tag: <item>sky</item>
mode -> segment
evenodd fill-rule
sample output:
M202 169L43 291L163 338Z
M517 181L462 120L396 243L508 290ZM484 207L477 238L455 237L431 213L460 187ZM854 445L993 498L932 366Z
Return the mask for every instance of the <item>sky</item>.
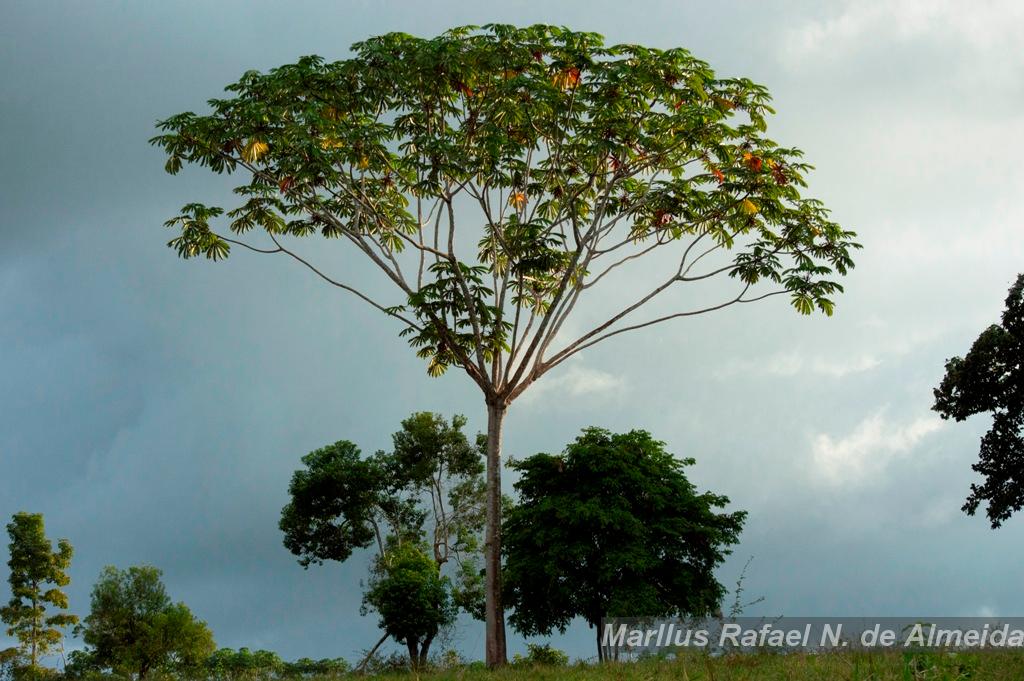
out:
M747 76L771 89L776 110L768 135L802 150L815 166L809 188L864 245L833 318L798 316L781 297L667 325L589 350L541 380L509 412L504 443L510 456L559 451L585 426L649 430L677 455L696 458L690 478L751 513L740 542L718 576L731 589L749 560L742 587L752 615L829 616L1018 616L1024 613L1019 567L1024 561L1024 516L993 532L984 518L962 514L985 417L959 424L940 421L930 407L946 358L964 353L981 329L997 320L1008 288L1024 265L1024 42L1024 6L1014 2L907 1L719 3L570 1L560 2L59 2L6 0L0 30L0 518L22 510L44 513L50 538L67 537L76 548L69 591L73 612L87 614L89 591L104 564L160 566L170 593L209 623L220 646L274 649L286 658L356 656L378 639L375 619L358 615L365 561L302 569L282 545L277 523L290 476L304 453L337 439L351 439L368 452L387 447L401 419L416 410L466 414L473 430L485 427L481 395L463 374L431 379L387 318L279 260L236 254L221 264L176 259L162 223L189 200L216 203L230 191L224 179L199 171L167 176L161 153L147 144L158 118L198 109L248 69L267 69L308 54L344 59L352 42L394 30L430 37L456 24L544 22L602 33L608 41L688 48L724 76ZM575 657L593 656L591 633L580 623L552 641ZM483 625L464 621L452 641L469 659L483 656ZM525 640L514 635L509 651L522 651Z

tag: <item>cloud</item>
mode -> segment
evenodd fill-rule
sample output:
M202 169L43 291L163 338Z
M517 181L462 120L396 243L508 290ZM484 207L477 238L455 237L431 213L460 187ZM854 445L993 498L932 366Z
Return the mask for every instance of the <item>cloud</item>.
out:
M784 56L793 62L808 59L837 58L849 53L877 46L879 42L904 42L922 38L950 43L972 52L984 54L1009 48L1024 60L1024 53L1018 41L1019 26L1024 18L1024 5L1014 0L998 0L965 4L956 0L875 0L846 3L840 13L823 20L813 20L797 26L789 33Z
M781 377L788 377L806 374L836 378L842 378L848 375L869 371L879 366L882 362L876 356L868 354L846 358L829 358L818 356L809 356L796 352L788 352L774 355L764 359L748 359L731 361L715 373L717 378L730 378L741 375L747 376L754 375Z
M564 397L581 398L607 397L622 391L625 384L623 379L607 372L586 367L581 364L573 364L561 369L554 369L550 374L546 375L524 393L520 401L525 404L534 404L546 400L550 392Z
M913 450L924 437L942 428L942 421L936 416L923 416L905 424L890 423L885 419L883 410L863 420L845 437L836 438L826 433L820 433L813 436L812 449L813 474L823 482L832 485L844 485L861 483L882 472L889 464Z

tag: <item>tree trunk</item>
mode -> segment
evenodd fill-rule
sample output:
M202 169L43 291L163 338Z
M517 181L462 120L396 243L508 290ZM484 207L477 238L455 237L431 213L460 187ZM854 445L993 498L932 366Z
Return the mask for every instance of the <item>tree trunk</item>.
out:
M502 428L506 407L505 403L487 401L488 420L486 470L487 494L485 548L485 596L486 662L489 668L501 666L507 663L504 612L502 603L501 560L501 458Z
M419 670L418 641L412 637L406 639L407 648L410 660L410 666L413 671Z
M38 629L39 616L36 595L39 589L38 584L34 582L32 583L33 595L31 600L32 604L31 650L31 664L33 671L34 678L36 674L37 658L37 651Z
M373 657L377 651L390 635L385 632L373 648L370 650L356 668L355 673L361 673Z
M427 636L420 645L419 660L419 669L425 669L428 661L428 653L434 636Z
M598 654L598 662L603 663L605 659L605 653L604 649L602 645L602 633L600 623L599 621L595 626L596 634L596 638Z

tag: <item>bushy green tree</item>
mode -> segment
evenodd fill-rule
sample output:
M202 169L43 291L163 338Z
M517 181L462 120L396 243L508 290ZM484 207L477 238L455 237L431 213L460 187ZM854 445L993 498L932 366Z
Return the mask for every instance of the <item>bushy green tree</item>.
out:
M655 49L633 44L606 46L601 36L551 26L454 28L431 40L395 32L355 44L352 57L332 63L312 55L265 73L249 71L203 114L185 112L162 121L152 142L166 151L168 173L194 163L218 173L242 172L234 208L191 202L166 224L177 232L169 244L182 257L226 258L233 247L287 258L396 320L432 376L459 366L480 389L487 411L486 651L489 665L506 659L500 573L501 444L506 409L545 374L590 346L638 329L785 294L799 313L832 312L839 276L852 267L853 234L831 220L823 204L801 195L808 167L798 149L778 144L764 135L771 110L767 89L745 78L722 78L684 49ZM342 244L377 267L392 286L393 298L326 268L300 244L312 236ZM628 277L646 292L612 310L603 291ZM733 283L695 288L696 296L671 294L718 277ZM644 318L641 310L665 302L656 314ZM579 314L581 298L597 305Z
M389 477L386 464L379 455L363 458L359 447L350 441L340 441L310 452L301 459L304 467L293 474L289 487L289 503L283 508L279 525L284 535L284 546L297 556L301 565L322 564L325 560L346 561L356 549L366 548L375 542L382 552L389 527L402 534L419 532L425 517L413 500L400 498L396 481Z
M426 664L431 643L441 629L453 623L458 610L451 598L451 586L448 578L441 575L437 564L417 543L405 542L392 548L377 558L364 599L364 612L371 610L378 613L380 627L395 640L406 645L412 667L417 670Z
M988 413L992 414L992 425L981 441L979 460L971 467L984 478L982 484L971 484L971 493L962 509L973 516L982 503L987 503L987 515L992 527L996 528L1024 506L1024 274L1020 274L1010 289L1000 323L991 325L976 339L966 356L949 359L945 366L946 373L939 387L934 390L935 403L933 407L943 418L963 421L976 414Z
M725 591L713 574L739 536L746 512L719 512L729 499L709 492L699 493L688 480L683 469L694 463L694 459L677 459L645 430L616 434L602 429L588 428L559 455L540 453L512 465L522 475L515 485L520 501L508 512L505 527L506 601L515 609L509 620L524 635L549 634L555 629L563 631L575 617L581 617L598 632L598 652L601 657L600 622L603 617L676 616L707 615L717 610Z
M345 561L357 550L376 546L374 577L375 583L397 584L390 576L391 552L407 544L417 547L425 545L437 574L446 569L452 574L441 581L453 605L476 617L483 618L483 586L480 574L480 536L484 523L485 486L483 479L483 441L472 444L463 432L466 418L456 415L449 421L437 414L421 411L402 421L401 429L393 435L393 450L364 458L356 445L344 440L312 452L301 459L306 467L295 472L289 486L290 502L283 508L280 524L286 547L296 555L304 567L328 560ZM449 621L437 614L424 616L424 625L428 630L434 621ZM410 662L418 665L421 653L418 647ZM393 631L381 624L389 636Z
M201 665L215 649L213 635L205 623L197 619L185 604L172 602L162 582L160 569L149 566L134 566L122 571L109 565L102 572L92 591L90 612L81 625L80 631L94 666L126 675L133 675L140 681L155 669L190 669Z
M529 666L549 666L562 667L567 665L569 661L568 655L564 651L554 648L549 644L545 644L527 643L527 654L523 656L517 654L513 659L513 664Z
M78 617L66 612L69 606L68 599L63 590L71 581L67 573L73 554L73 548L66 539L59 539L56 550L46 535L43 514L15 513L7 527L9 538L9 583L12 596L7 606L0 608L0 618L7 626L7 634L17 639L18 645L4 655L13 663L27 663L27 672L36 677L40 672L39 660L60 645L63 639L63 629L77 623Z

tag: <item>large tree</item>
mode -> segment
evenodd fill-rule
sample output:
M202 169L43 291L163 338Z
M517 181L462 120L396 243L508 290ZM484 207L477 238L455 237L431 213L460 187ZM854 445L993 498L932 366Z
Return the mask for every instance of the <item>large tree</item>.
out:
M160 569L149 566L133 566L124 571L108 565L92 589L90 612L79 629L88 648L88 662L97 667L111 670L118 674L131 675L141 681L153 670L165 668L190 669L202 663L215 649L214 639L206 623L197 619L185 604L172 602L162 582Z
M963 507L966 513L973 516L982 503L987 503L987 515L992 527L996 528L1024 506L1024 274L1020 274L1010 289L1000 324L991 325L980 334L965 357L953 357L946 362L945 375L939 387L934 390L935 403L933 407L944 419L963 421L976 414L992 413L992 426L982 438L978 462L971 467L984 478L982 484L971 484L971 493Z
M645 430L618 434L589 427L559 455L537 454L512 465L522 475L515 485L520 501L509 511L505 525L505 585L507 602L515 609L510 622L525 635L550 634L554 628L563 631L575 617L582 617L597 633L599 657L603 657L600 623L605 616L701 616L716 613L725 590L713 574L738 539L746 512L721 512L729 498L708 492L698 492L682 470L695 460L676 458Z
M56 550L46 535L43 514L19 512L15 514L7 527L9 538L9 558L11 599L6 607L0 608L0 619L8 626L7 633L18 641L18 646L6 652L6 657L23 659L28 662L28 668L33 676L39 672L39 660L62 643L63 629L76 623L79 618L66 612L69 606L68 599L63 590L71 581L67 573L73 554L73 548L66 539L59 539Z
M634 45L605 46L601 36L549 26L458 27L430 40L395 32L355 44L350 58L330 63L314 55L264 73L249 71L203 114L185 112L158 123L162 133L151 141L167 151L166 170L176 174L186 162L244 176L233 209L191 202L166 224L178 232L169 244L182 257L226 258L233 247L292 259L329 284L356 296L395 320L434 376L456 365L480 388L487 410L486 650L490 665L506 660L500 581L501 430L508 407L543 375L594 344L638 329L785 294L799 313L832 312L839 276L852 267L853 234L834 223L821 202L801 196L806 166L798 149L779 145L765 136L770 97L765 88L744 78L722 78L684 49L657 49ZM323 249L303 250L302 242L313 237L341 241L377 267L394 294L388 300L372 282L350 282ZM645 289L616 309L600 309L615 285L626 280ZM681 288L724 277L721 286L694 286L694 296L675 296ZM579 304L585 298L599 304L584 315ZM651 303L659 309L648 317L639 316Z

